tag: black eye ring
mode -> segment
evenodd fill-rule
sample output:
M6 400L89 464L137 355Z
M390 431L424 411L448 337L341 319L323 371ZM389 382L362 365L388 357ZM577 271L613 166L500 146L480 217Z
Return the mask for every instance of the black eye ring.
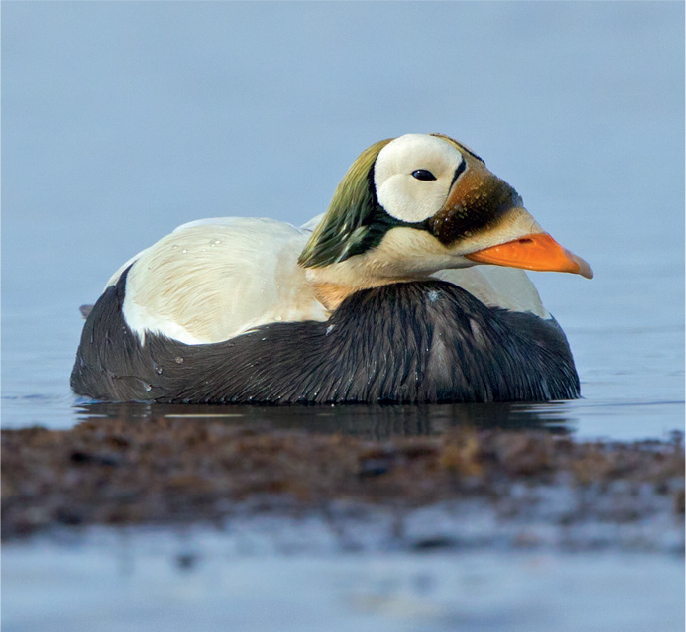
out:
M430 171L421 169L413 172L412 175L415 179L422 181L435 181L436 178Z

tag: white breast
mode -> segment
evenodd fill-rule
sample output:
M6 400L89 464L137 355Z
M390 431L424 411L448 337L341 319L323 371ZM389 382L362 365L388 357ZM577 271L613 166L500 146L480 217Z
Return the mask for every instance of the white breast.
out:
M489 265L478 265L468 268L442 270L433 274L434 277L461 287L467 290L487 305L493 307L500 307L515 311L528 312L545 319L550 319L551 315L543 305L538 292L534 285L523 270ZM319 214L300 227L308 231L313 231L325 214Z
M495 307L500 307L514 311L529 312L541 318L548 319L552 316L542 304L539 293L534 285L523 270L490 265L479 265L470 268L443 270L431 275L437 278L459 286L467 290L488 306Z
M115 284L125 269L135 262L128 276L123 312L128 325L144 342L146 333L155 333L189 344L203 344L224 341L267 323L309 320L325 321L329 314L316 298L297 261L310 233L322 216L318 216L300 228L270 219L240 218L214 218L195 221L182 225L151 247L138 254L118 270L107 285ZM542 318L549 318L536 289L522 270L483 265L465 269L440 271L432 276L464 288L488 305L519 311L529 311Z

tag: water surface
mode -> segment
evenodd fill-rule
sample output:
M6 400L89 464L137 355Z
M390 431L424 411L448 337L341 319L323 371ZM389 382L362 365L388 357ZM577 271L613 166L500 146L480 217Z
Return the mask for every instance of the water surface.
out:
M265 537L265 528L251 534L238 528L227 534L209 530L184 532L93 532L76 543L66 537L3 548L3 598L3 629L20 632L49 629L58 632L135 632L145 629L261 632L275 629L293 631L446 632L463 629L484 632L584 632L591 629L606 632L683 631L683 567L681 559L638 553L591 552L557 555L544 552L471 551L415 553L367 550L342 554L329 544L331 535L304 520L294 529L272 524L273 533L281 533L282 547L273 548L273 537Z
M546 305L565 328L577 360L584 398L573 402L512 407L513 415L561 424L580 437L659 438L683 424L684 308L683 278L684 124L683 4L677 3L424 3L314 4L204 3L8 3L3 10L2 369L2 422L5 428L40 424L64 429L96 413L73 398L67 384L81 325L77 306L95 299L113 270L179 224L196 218L227 215L268 216L298 224L324 210L338 180L361 150L381 138L417 131L443 131L473 146L497 175L515 185L533 214L561 243L590 260L597 277L591 282L570 275L532 274ZM259 414L277 425L302 413L302 423L313 428L312 411L267 410ZM409 412L390 409L383 414L401 425ZM484 407L476 416L500 415L498 407ZM439 407L426 418L440 419L447 409ZM334 418L314 415L325 426ZM370 412L370 426L380 413Z
M188 416L220 415L228 423L253 423L261 428L296 428L382 438L395 434L431 434L465 422L486 427L546 428L581 438L661 439L684 424L684 3L487 2L423 3L263 3L5 2L2 9L2 426L9 429L39 424L58 429L120 413L142 422L151 415ZM582 380L582 400L531 404L359 407L162 407L97 404L76 400L67 385L82 323L77 306L95 301L109 277L122 263L185 221L214 216L267 216L299 225L325 209L336 185L356 156L375 141L411 132L445 132L477 150L494 173L515 187L534 216L558 241L590 262L597 276L591 281L569 275L531 274L546 304L568 334ZM376 548L354 554L336 547L316 549L322 532L304 520L295 530L306 548L273 548L291 533L282 520L255 536L254 524L241 531L154 532L121 530L48 537L3 546L3 626L7 631L190 629L201 623L204 630L560 630L683 630L683 558L664 552L516 552L494 548L425 554Z

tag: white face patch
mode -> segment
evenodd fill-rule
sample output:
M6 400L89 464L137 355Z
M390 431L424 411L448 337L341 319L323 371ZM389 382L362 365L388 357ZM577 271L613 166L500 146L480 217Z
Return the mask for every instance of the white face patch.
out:
M397 219L408 222L420 222L436 214L443 206L449 194L456 171L465 160L454 146L439 138L423 134L408 134L393 140L380 151L375 166L375 182L378 201L387 213ZM436 180L417 180L412 174L420 170L429 172Z

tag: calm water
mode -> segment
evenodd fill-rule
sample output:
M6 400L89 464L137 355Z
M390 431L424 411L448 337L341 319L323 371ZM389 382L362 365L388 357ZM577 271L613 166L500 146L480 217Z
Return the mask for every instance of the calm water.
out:
M684 577L681 559L645 554L590 553L557 555L492 551L430 552L418 555L400 551L366 551L341 554L325 546L327 535L304 522L296 536L281 524L283 551L265 544L264 533L251 534L236 529L232 533L94 532L84 541L46 541L3 548L3 629L15 632L53 631L58 632L137 632L141 630L182 630L261 632L275 630L302 632L333 630L337 632L585 632L592 629L607 632L681 632L684 626L683 609ZM305 540L317 541L317 553L302 551Z
M684 301L683 5L675 4L338 4L12 3L3 10L2 423L7 428L39 423L66 428L91 414L69 392L68 379L81 325L77 305L95 300L111 273L125 260L183 222L201 217L236 214L270 216L300 224L324 209L339 178L362 149L381 138L413 131L444 131L475 147L495 173L517 187L531 211L561 242L590 261L597 275L593 281L562 275L533 274L544 300L569 335L582 379L584 400L557 405L528 406L525 414L562 423L581 436L623 438L660 437L683 423ZM401 420L414 413L403 410L385 413ZM362 36L363 24L376 38ZM278 424L279 410L267 413Z
M169 415L223 415L228 423L246 420L269 427L300 427L381 437L400 432L437 432L456 423L549 427L585 438L663 438L684 421L684 3L164 3L12 3L2 5L2 425L9 428L38 424L67 429L82 420L120 413L143 419L150 407L93 405L75 400L67 385L81 326L78 305L94 301L114 269L186 220L226 215L267 216L299 224L325 209L337 183L357 154L377 140L410 132L443 132L462 140L483 156L492 171L518 189L530 211L560 242L592 263L596 279L549 274L532 274L546 305L568 333L581 377L584 400L531 405L273 409L216 407L163 409ZM208 563L192 574L173 569L178 545L161 554L148 545L174 536L109 536L79 546L50 540L3 546L3 622L8 630L61 629L137 630L154 621L173 631L204 615L207 629L266 629L277 620L282 629L321 629L338 620L336 629L411 630L588 630L601 621L603 630L683 629L683 561L662 557L477 554L419 557L406 553L344 556L334 551L313 556L226 557L226 535L213 545L204 533L190 541L206 549Z
M567 275L533 274L546 304L567 331L581 375L584 400L515 408L518 415L565 425L579 436L622 438L660 437L683 424L684 376L684 233L683 8L682 4L528 3L274 4L210 3L11 3L3 6L2 373L2 424L8 428L38 423L64 429L92 414L69 394L68 379L81 325L77 305L94 300L113 271L126 259L187 220L222 215L257 215L301 223L325 208L337 182L359 152L377 139L413 131L444 131L475 147L494 172L518 188L531 212L559 241L591 262L597 277L591 282ZM293 424L293 411L264 413L278 425L282 414ZM410 410L384 411L402 426ZM367 422L361 413L355 415L362 432ZM301 422L312 427L310 410ZM475 414L487 421L489 408Z

